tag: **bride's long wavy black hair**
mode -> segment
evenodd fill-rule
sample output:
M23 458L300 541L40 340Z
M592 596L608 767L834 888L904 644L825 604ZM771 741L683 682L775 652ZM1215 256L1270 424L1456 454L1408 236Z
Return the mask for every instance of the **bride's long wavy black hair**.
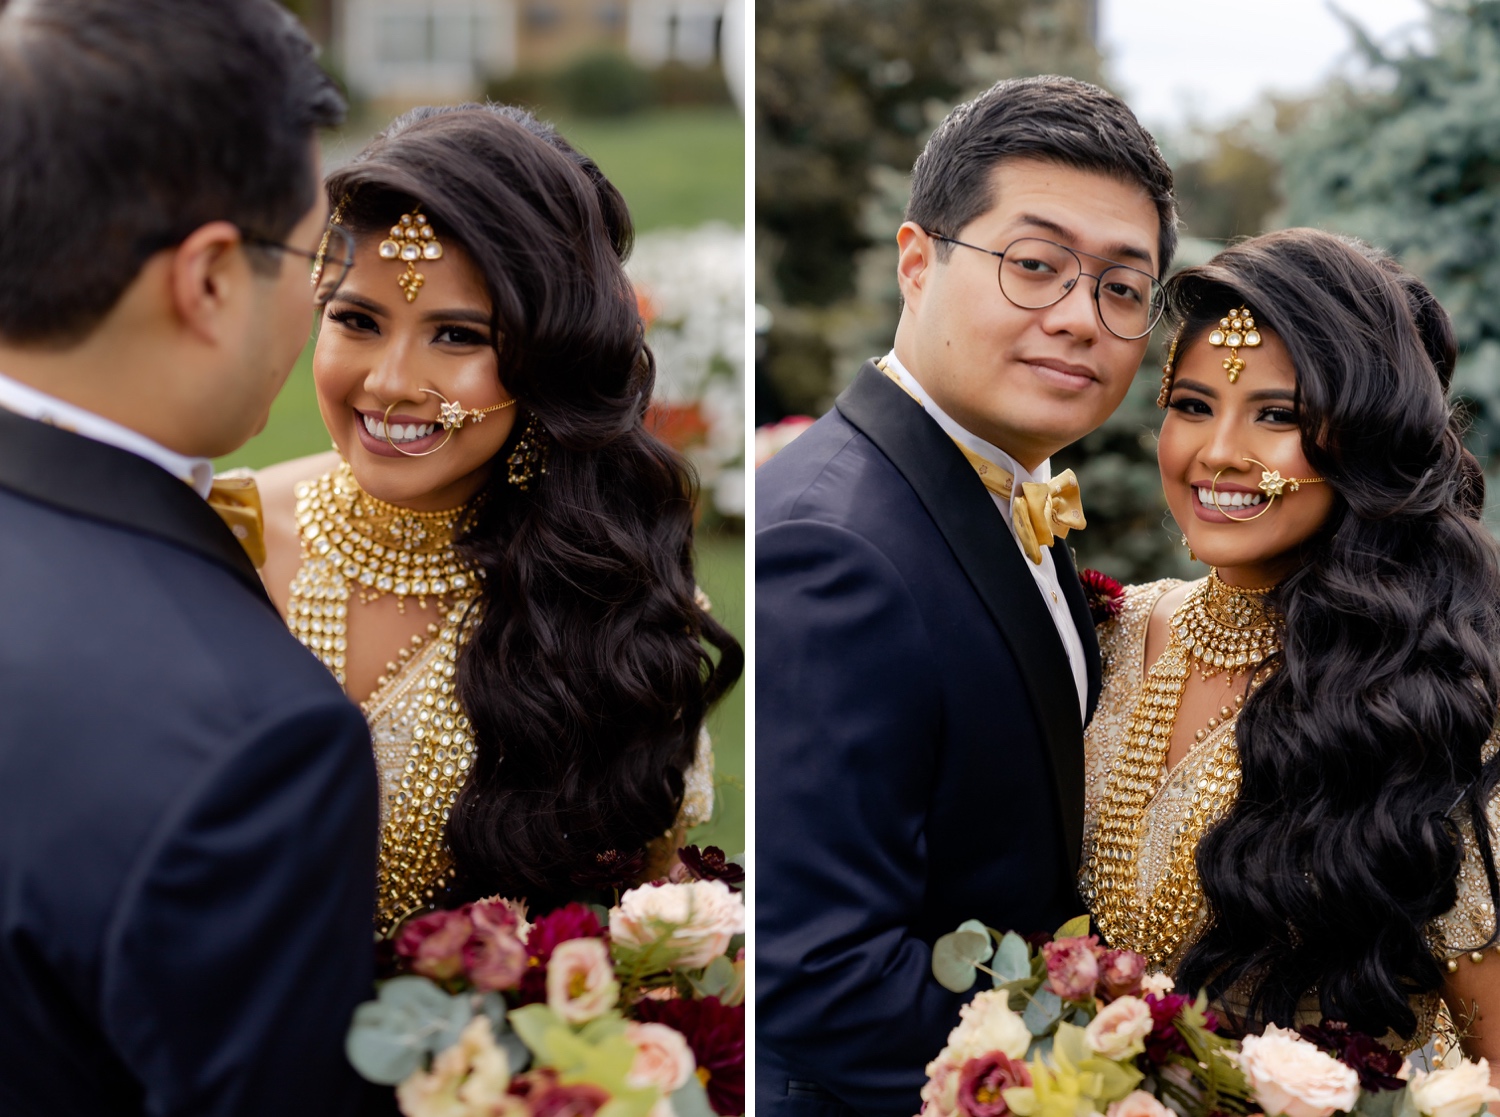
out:
M526 112L501 105L417 109L399 119L327 183L331 205L344 203L341 221L357 233L379 235L418 202L443 240L463 246L482 275L492 302L500 380L519 403L515 432L501 450L460 550L484 573L475 626L458 656L457 693L476 735L476 763L451 815L446 835L459 873L453 890L459 897L498 893L552 900L603 851L633 854L675 823L704 714L740 677L744 654L732 635L696 603L693 563L694 480L687 463L646 428L656 369L624 263L634 239L625 201L592 161ZM532 415L546 428L547 468L523 490L508 482L507 461Z
M1292 1023L1299 1000L1315 993L1324 1015L1374 1035L1416 1031L1410 997L1439 990L1445 974L1426 937L1430 923L1454 905L1464 841L1475 841L1492 896L1500 895L1483 807L1500 771L1480 756L1500 704L1500 571L1495 544L1479 523L1484 474L1460 441L1464 423L1446 395L1458 353L1448 317L1419 279L1366 245L1314 230L1292 229L1244 241L1173 278L1169 292L1186 348L1242 303L1284 342L1296 369L1297 411L1305 456L1336 496L1326 524L1302 546L1297 567L1269 596L1286 629L1275 669L1246 703L1236 730L1243 779L1237 802L1198 846L1196 863L1210 911L1209 929L1186 955L1177 975L1180 986L1224 994L1245 1028Z

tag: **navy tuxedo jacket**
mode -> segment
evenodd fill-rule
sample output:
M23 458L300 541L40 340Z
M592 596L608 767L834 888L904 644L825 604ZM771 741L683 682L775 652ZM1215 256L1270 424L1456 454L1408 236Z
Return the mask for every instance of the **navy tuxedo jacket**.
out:
M930 974L931 943L969 918L1023 933L1050 931L1084 910L1074 887L1083 821L1083 750L1078 695L1063 645L1020 551L979 478L947 435L908 395L868 363L832 410L757 473L756 596L756 844L757 1112L772 1117L855 1113L907 1117L918 1111L924 1064L939 1053L966 997L946 991ZM1053 557L1087 656L1090 712L1099 691L1098 649L1085 601L1065 545Z
M29 1115L346 1114L380 1102L349 1068L341 1049L353 1008L372 994L372 934L378 826L377 783L366 725L327 671L288 634L233 534L187 485L140 457L0 410L0 1114Z

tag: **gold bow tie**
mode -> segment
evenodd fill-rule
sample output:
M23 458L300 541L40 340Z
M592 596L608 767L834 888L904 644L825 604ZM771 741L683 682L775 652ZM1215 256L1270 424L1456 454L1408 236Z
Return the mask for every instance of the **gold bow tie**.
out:
M1012 521L1017 539L1028 558L1038 566L1042 560L1041 549L1066 536L1070 530L1083 530L1087 525L1081 506L1079 485L1073 470L1067 469L1047 482L1022 482L1022 499L1013 499L1014 474L953 438L954 444L977 473L986 489L1012 505ZM926 406L881 358L876 363L878 368L921 406Z
M264 565L266 558L262 505L256 482L248 469L237 469L215 476L206 502L218 514L241 544L257 570Z
M1081 530L1087 526L1081 506L1079 485L1072 469L1065 470L1047 482L1022 482L1020 498L1014 497L1014 478L1010 471L978 454L955 440L955 444L976 471L987 490L1011 503L1012 521L1016 536L1025 554L1036 565L1042 562L1041 549L1066 536L1070 530Z

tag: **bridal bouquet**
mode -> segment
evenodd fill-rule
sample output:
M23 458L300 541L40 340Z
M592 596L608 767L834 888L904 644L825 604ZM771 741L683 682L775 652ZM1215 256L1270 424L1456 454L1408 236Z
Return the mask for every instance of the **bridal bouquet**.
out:
M1102 949L1082 916L1038 946L970 920L934 944L932 967L938 982L959 993L972 987L982 969L995 983L965 1006L944 1050L927 1066L928 1081L922 1092L922 1117L1239 1117L1253 1113L1274 1117L1474 1117L1500 1098L1490 1085L1488 1063L1462 1060L1450 1068L1410 1072L1400 1056L1372 1039L1332 1022L1295 1031L1275 1027L1237 1041L1223 1035L1203 993L1195 999L1174 992L1170 977L1146 973L1144 958L1130 951Z
M612 909L573 903L528 923L522 905L498 897L415 917L399 926L390 941L399 975L380 983L378 998L358 1008L346 1044L351 1064L370 1082L394 1085L401 1112L413 1117L728 1117L744 1110L744 904L731 884L744 875L717 850L687 849L672 878L625 891Z

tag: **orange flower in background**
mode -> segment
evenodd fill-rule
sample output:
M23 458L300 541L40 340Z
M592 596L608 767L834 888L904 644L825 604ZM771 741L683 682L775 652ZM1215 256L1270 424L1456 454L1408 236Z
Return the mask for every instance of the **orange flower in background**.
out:
M646 289L641 286L634 287L638 311L645 329L649 329L659 314L659 310Z
M710 426L700 403L694 401L685 403L652 403L648 409L647 426L656 436L679 452L705 443L710 433Z

